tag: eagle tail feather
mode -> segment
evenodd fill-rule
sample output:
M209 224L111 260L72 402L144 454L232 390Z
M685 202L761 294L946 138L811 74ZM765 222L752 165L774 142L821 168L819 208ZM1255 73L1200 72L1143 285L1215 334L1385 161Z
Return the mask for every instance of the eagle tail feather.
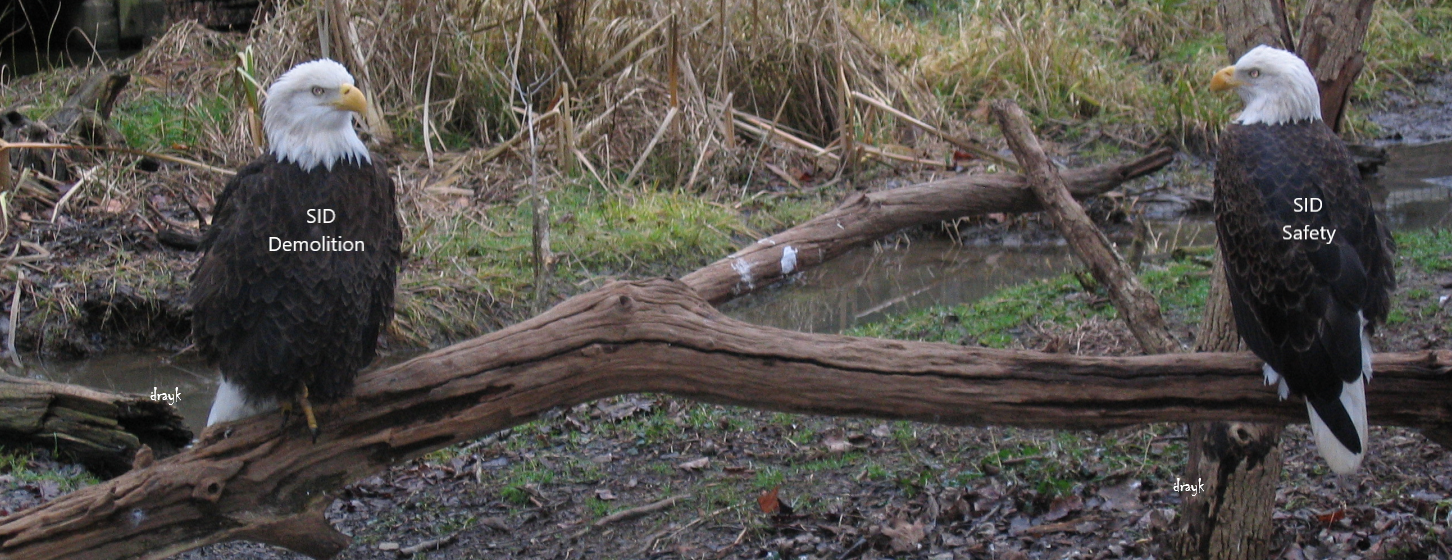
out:
M1359 323L1361 327L1360 331L1362 375L1365 380L1369 381L1372 377L1372 363L1373 351L1371 346L1367 328L1368 323L1365 318L1363 311L1358 311L1358 315Z
M1364 383L1364 377L1353 382L1344 384L1339 399L1329 401L1307 398L1306 403L1314 438L1320 455L1325 459L1333 471L1339 474L1350 474L1356 471L1365 455L1367 438L1367 428ZM1326 414L1329 423L1323 419L1322 413Z
M224 379L218 388L207 422L207 426L241 419L253 416L276 409L278 405L275 401L269 399L259 402L254 402L249 400L239 385L235 385Z

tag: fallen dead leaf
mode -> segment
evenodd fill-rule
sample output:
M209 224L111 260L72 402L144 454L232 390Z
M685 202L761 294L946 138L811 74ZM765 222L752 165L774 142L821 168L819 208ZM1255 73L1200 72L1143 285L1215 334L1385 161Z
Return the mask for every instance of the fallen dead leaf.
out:
M829 453L838 454L844 453L854 447L848 441L839 437L829 437L824 440L824 443Z
M1317 514L1316 518L1321 522L1328 525L1332 524L1345 518L1347 515L1347 510L1343 508L1322 514Z
M1133 479L1129 479L1118 485L1104 487L1099 489L1098 495L1106 501L1105 507L1121 511L1133 511L1141 508L1140 495L1141 481Z
M900 518L894 521L892 527L885 527L881 529L882 534L891 538L891 548L896 552L909 552L918 550L926 534L924 525L920 520L910 523Z
M1052 501L1049 510L1045 515L1043 519L1046 521L1057 521L1083 508L1083 500L1077 495L1070 495L1056 498Z
M605 501L615 500L617 498L610 489L601 488L595 490L595 496L599 499Z
M774 487L770 490L763 493L757 497L758 505L763 513L772 514L777 513L780 509L781 504L779 498L780 485Z
M710 459L706 457L700 458L678 464L676 468L689 472L695 472L704 469L709 466Z

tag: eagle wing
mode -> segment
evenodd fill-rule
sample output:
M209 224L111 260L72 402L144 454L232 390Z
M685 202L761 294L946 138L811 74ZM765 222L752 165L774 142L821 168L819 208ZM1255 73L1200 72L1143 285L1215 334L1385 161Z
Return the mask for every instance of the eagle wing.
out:
M1238 331L1253 351L1279 373L1291 390L1304 394L1318 407L1339 398L1344 384L1356 382L1363 374L1363 327L1384 320L1395 281L1392 268L1393 242L1382 221L1377 217L1344 144L1320 121L1273 125L1230 125L1222 136L1215 182L1217 224ZM1335 230L1331 241L1287 239L1286 227ZM1332 410L1321 414L1334 431L1351 428L1345 411ZM1325 206L1316 213L1296 201L1319 198Z
M1394 243L1375 211L1343 143L1322 123L1318 121L1278 125L1231 125L1221 139L1220 161L1216 173L1217 229L1223 244L1228 279L1236 299L1237 324L1248 345L1280 372L1294 376L1297 372L1334 370L1340 380L1350 382L1360 375L1360 312L1370 324L1384 320L1394 282L1391 260ZM1285 227L1335 230L1332 242L1286 240ZM1325 205L1320 212L1297 211L1296 199L1320 198ZM1317 390L1292 378L1291 388L1303 392ZM1327 378L1324 391L1339 391L1339 384Z
M204 255L192 279L193 342L208 363L217 366L228 381L241 386L249 400L290 398L304 382L317 402L330 402L350 392L356 372L375 357L377 335L391 317L401 232L396 218L393 183L381 165L339 162L331 172L319 169L309 172L266 156L240 170L217 200L213 223L202 240ZM367 250L356 252L293 252L269 250L272 236L282 240L318 240L326 237L363 242ZM332 208L338 217L332 224L307 223L307 209Z

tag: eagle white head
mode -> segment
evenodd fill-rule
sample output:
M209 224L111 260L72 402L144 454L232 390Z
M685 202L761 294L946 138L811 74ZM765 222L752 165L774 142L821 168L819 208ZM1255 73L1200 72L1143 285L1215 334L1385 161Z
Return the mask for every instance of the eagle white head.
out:
M354 79L342 65L328 58L299 64L281 76L270 86L264 106L263 127L269 140L271 153L280 161L292 161L305 170L311 170L320 165L330 170L339 159L361 162L371 161L367 149L353 128L352 114L366 111L366 101L360 90L354 87Z
M1318 120L1322 118L1318 88L1314 77L1303 60L1291 52L1262 45L1247 52L1233 65L1220 69L1212 78L1210 87L1214 91L1235 90L1245 104L1245 108L1235 122L1245 125L1262 123L1274 125L1303 120Z

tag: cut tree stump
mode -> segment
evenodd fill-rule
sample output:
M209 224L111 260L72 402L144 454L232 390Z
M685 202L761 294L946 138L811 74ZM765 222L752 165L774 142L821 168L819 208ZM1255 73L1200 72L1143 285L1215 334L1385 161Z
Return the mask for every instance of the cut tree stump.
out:
M209 428L192 449L0 521L0 555L37 560L67 558L159 558L209 543L243 538L282 546L317 557L329 557L346 546L347 539L330 528L322 514L337 488L423 454L526 422L549 410L627 393L660 392L710 402L789 412L911 420L960 425L1008 425L1059 429L1102 428L1152 422L1240 419L1265 422L1305 421L1301 403L1279 401L1273 388L1262 386L1259 360L1247 353L1172 354L1130 357L1092 357L802 333L752 325L726 317L680 281L618 282L570 299L539 316L513 326L359 378L354 396L318 410L322 437L314 444L301 426L280 437L275 414ZM1446 428L1452 421L1452 350L1377 354L1378 390L1367 395L1372 423Z
M55 449L62 455L74 458L100 476L115 476L130 469L135 455L142 445L150 446L159 456L171 455L191 442L192 436L179 413L171 405L139 395L114 394L71 385L0 375L0 443Z

